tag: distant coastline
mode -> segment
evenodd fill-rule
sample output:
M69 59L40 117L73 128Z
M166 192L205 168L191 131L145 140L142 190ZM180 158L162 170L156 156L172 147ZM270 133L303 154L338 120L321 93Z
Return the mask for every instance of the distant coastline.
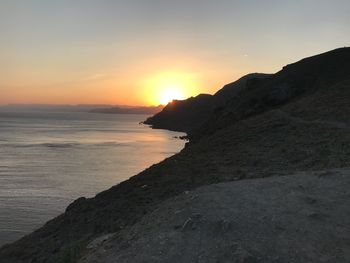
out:
M91 113L112 114L155 114L161 111L165 107L161 105L157 106L137 106L119 105L97 104L79 104L75 105L61 104L54 105L54 104L9 104L5 105L0 105L0 112L25 112L32 111L34 112L38 111L53 112L87 112Z
M89 111L91 113L111 114L155 114L161 111L164 107L161 105L157 106L152 106L146 107L148 106L138 107L121 107L117 106L106 108L96 108Z

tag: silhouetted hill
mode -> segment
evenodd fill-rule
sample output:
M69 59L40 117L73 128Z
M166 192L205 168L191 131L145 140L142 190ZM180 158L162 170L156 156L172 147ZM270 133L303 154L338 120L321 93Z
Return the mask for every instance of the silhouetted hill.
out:
M241 89L233 96L228 99L224 107L217 109L206 121L200 128L193 132L192 137L200 137L205 134L209 134L233 124L238 120L252 116L277 107L302 97L310 95L325 88L329 88L334 85L348 79L350 75L350 68L349 64L350 58L350 48L341 48L323 54L306 58L300 61L286 66L280 71L266 78L256 81L247 82L245 89Z
M251 73L251 74L246 75L235 81L226 85L221 89L214 94L215 101L216 107L224 107L227 102L228 101L233 98L237 97L245 89L253 84L258 82L272 75L272 74L255 73Z
M192 97L185 100L175 100L168 104L162 111L147 119L144 123L152 126L152 128L156 128L165 129L190 133L195 130L200 128L214 112L225 106L226 102L231 98L235 97L238 93L246 87L247 83L258 81L269 76L268 74L263 74L253 73L243 77L236 81L225 86L219 91L215 95L201 94L195 97Z
M152 125L152 127L170 129L187 132L192 141L196 140L203 135L212 133L219 129L225 128L239 120L274 108L304 96L307 96L323 88L328 87L349 77L350 71L349 66L350 52L350 48L340 48L329 52L307 58L292 64L286 66L280 71L275 74L250 74L224 87L208 100L193 107L197 112L189 115L177 113L182 112L181 108L184 103L176 103L171 108L167 108L167 112L161 112L149 119L144 123ZM187 104L196 103L193 98L185 103ZM172 122L172 126L167 124Z
M217 255L222 255L231 262L312 262L347 263L350 259L349 253L350 245L348 215L350 201L348 197L349 185L350 149L350 48L342 48L303 60L287 66L276 74L250 81L231 97L225 106L216 111L197 132L195 143L191 143L179 153L147 169L135 176L89 199L80 198L67 207L65 213L55 218L36 231L17 241L0 249L0 262L12 263L23 262L73 262L84 255L87 262L121 262L150 262L155 259L159 262L178 262L183 256L188 261L201 258L204 263L221 262ZM279 179L266 177L286 175L288 177ZM213 96L204 96L210 101ZM212 185L203 189L198 187ZM168 261L169 254L174 256ZM146 253L146 260L141 254Z
M144 123L147 124L152 125L153 128L159 128L177 131L188 131L197 128L206 120L208 116L214 108L213 100L211 95L205 94L199 94L201 95L184 100L175 100L167 104L162 111L158 113L152 117L148 118Z

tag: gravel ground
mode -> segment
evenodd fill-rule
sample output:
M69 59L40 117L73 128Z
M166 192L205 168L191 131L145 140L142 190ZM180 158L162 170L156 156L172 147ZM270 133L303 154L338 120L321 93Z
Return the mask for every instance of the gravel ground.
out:
M350 262L350 169L341 169L295 174L297 175L246 180L216 184L199 188L168 200L132 227L127 228L117 234L102 237L89 244L90 252L79 262L84 263L111 262L126 263L167 262L171 263L184 262L212 263L217 262L284 262L335 263Z

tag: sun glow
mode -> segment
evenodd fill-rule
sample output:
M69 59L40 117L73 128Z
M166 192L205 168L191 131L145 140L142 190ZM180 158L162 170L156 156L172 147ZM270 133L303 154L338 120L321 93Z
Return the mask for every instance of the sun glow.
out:
M165 105L174 100L182 100L186 98L182 92L183 88L174 86L170 87L166 87L161 91L160 92L159 100L162 105Z
M194 74L179 72L163 72L155 75L147 80L145 84L145 93L148 100L150 104L156 105L160 104L165 105L174 100L182 100L187 98L193 96L197 95L197 89L196 87L200 85L196 79L196 75Z

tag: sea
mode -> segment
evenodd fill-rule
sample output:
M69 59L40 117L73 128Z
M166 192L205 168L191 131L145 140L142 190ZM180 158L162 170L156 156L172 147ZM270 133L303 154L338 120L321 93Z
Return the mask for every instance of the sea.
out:
M185 134L164 130L153 129L139 123L147 118L147 115L98 114L85 112L35 112L0 112L0 246L16 240L38 228L47 221L64 212L67 205L81 196L90 197L140 172L151 165L157 163L181 150L186 142L177 138Z

